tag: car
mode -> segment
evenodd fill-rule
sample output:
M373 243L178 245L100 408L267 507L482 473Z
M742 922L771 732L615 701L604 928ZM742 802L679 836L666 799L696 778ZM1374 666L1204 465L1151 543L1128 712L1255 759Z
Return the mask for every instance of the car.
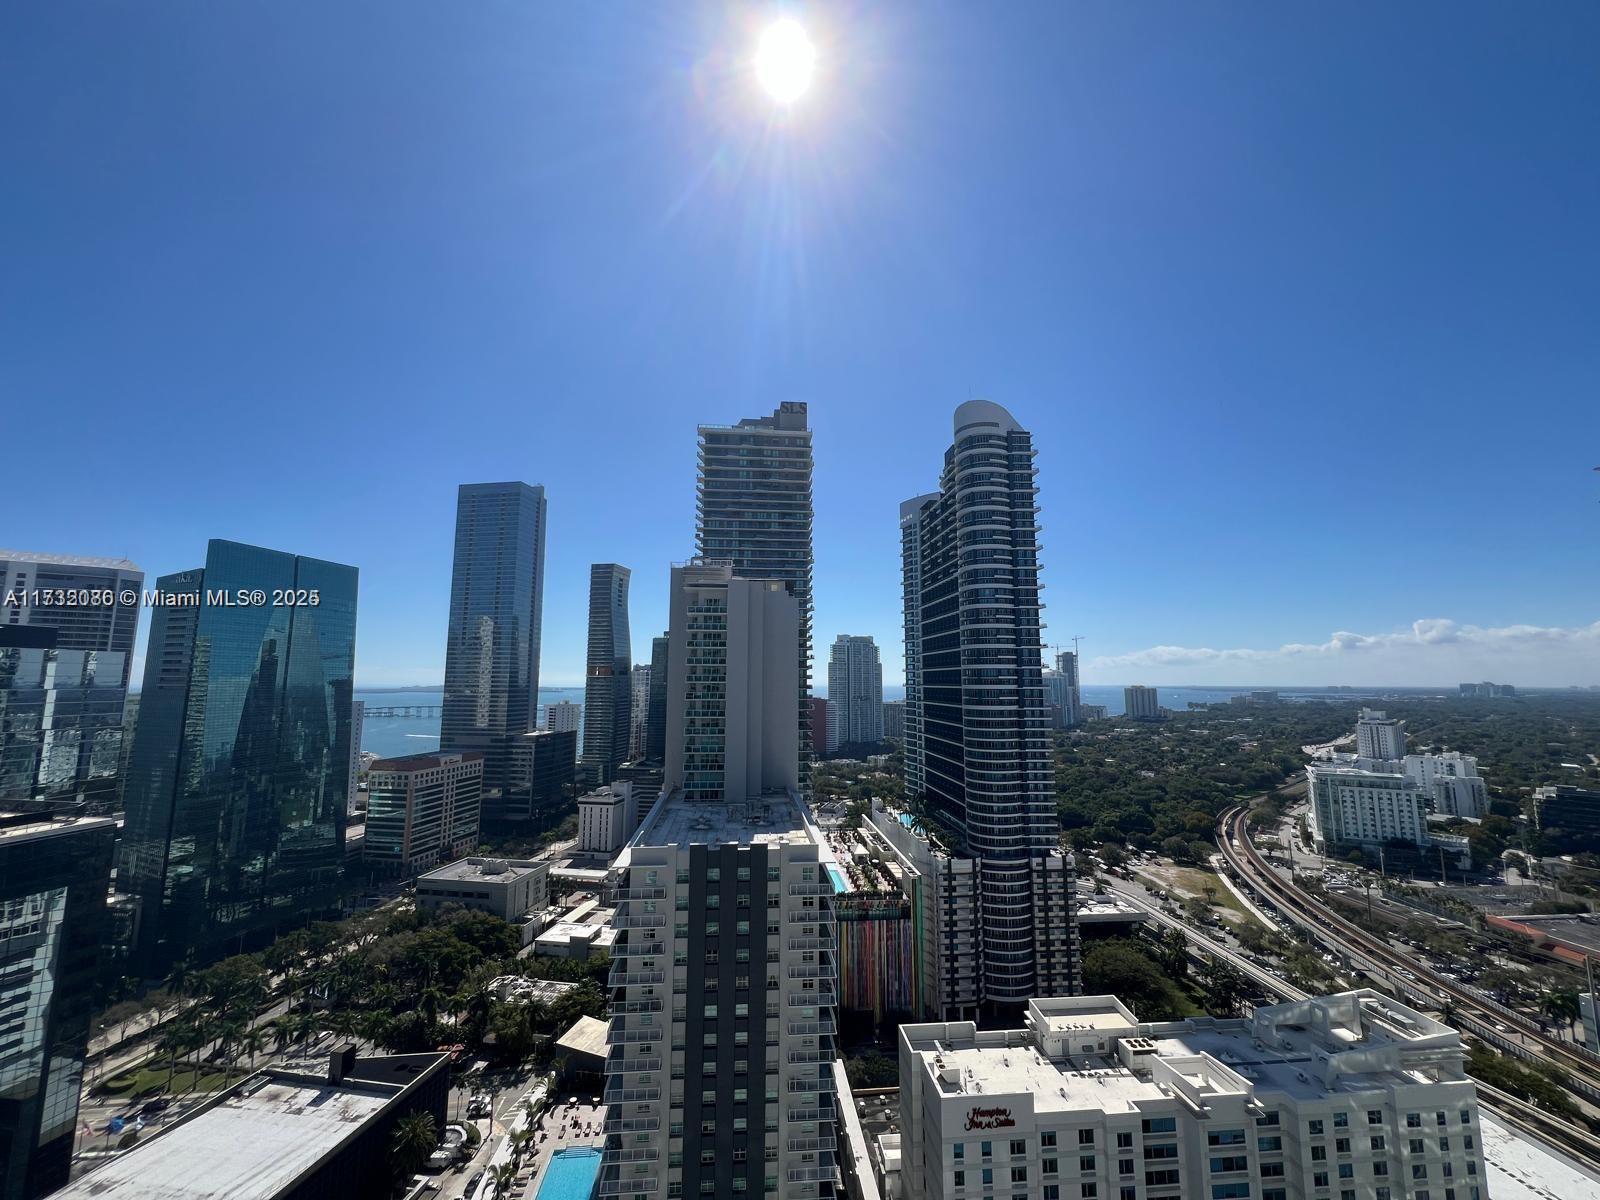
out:
M487 1173L486 1168L481 1168L468 1180L463 1195L465 1197L472 1197Z
M153 1116L163 1112L171 1105L172 1101L169 1097L159 1097L150 1100L143 1104L138 1111L141 1116Z

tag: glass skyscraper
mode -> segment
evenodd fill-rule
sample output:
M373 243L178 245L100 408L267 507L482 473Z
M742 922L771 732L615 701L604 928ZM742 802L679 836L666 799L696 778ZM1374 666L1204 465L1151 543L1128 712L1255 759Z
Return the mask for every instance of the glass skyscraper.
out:
M699 427L696 551L701 560L731 562L734 577L752 580L781 580L799 602L799 732L800 780L807 783L810 752L809 715L813 572L812 435L807 424L807 404L785 401L772 416L745 419L733 426L704 425Z
M111 819L0 813L0 1200L27 1200L53 1192L68 1182L101 947L107 918L106 904L116 828Z
M92 813L111 812L117 807L119 762L124 755L123 711L137 629L143 572L128 560L0 551L0 801L43 806L84 802Z
M478 751L484 755L483 795L486 810L494 810L509 779L512 742L536 728L546 520L545 489L519 482L464 484L459 487L440 742L442 752Z
M928 811L959 834L963 852L977 860L981 889L979 924L983 999L993 1009L1015 1008L1034 996L1066 994L1077 986L1071 861L1060 853L1049 716L1043 681L1034 451L1031 436L999 405L975 400L956 409L953 445L946 451L939 491L902 506L908 673L907 708L908 770Z
M632 691L631 670L631 643L628 611L629 569L614 563L599 563L591 565L582 757L586 786L593 788L611 782L616 768L628 759Z
M652 639L651 672L646 737L645 758L655 762L663 761L665 756L670 644L669 636L664 635Z
M147 653L138 728L129 766L121 876L141 907L134 966L151 978L188 954L202 960L231 952L275 928L334 905L342 870L350 751L357 573L354 567L222 540L212 540L204 568L159 578Z

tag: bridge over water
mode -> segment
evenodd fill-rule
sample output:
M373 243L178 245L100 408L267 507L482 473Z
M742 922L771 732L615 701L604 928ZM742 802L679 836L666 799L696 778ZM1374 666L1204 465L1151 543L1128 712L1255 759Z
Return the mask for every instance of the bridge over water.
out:
M364 719L383 718L442 718L442 705L434 704L432 705L407 705L374 707L366 706L363 713Z

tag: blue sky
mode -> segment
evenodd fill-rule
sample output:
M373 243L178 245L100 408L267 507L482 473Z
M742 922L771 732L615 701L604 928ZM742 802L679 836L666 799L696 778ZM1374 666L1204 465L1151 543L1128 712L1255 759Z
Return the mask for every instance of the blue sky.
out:
M934 486L956 403L979 396L1007 405L1038 439L1049 641L1083 634L1087 682L1440 683L1487 677L1534 685L1600 682L1600 220L1599 8L1591 4L669 4L193 3L8 5L0 15L0 432L7 487L0 545L132 557L152 575L199 564L213 535L350 562L362 568L357 681L367 685L437 681L442 665L455 485L521 477L550 492L543 680L580 679L588 562L631 565L636 659L665 622L667 565L692 551L694 428L808 400L816 439L817 640L869 632L884 646L888 679L901 673L897 502ZM814 89L785 113L756 91L747 64L760 29L782 11L798 16L820 48Z

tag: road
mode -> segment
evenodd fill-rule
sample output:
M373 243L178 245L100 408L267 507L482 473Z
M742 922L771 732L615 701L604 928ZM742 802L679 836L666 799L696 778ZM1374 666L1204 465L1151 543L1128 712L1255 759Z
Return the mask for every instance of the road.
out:
M1352 964L1385 981L1403 998L1427 1008L1450 1008L1452 1021L1483 1041L1517 1057L1557 1067L1566 1075L1579 1103L1600 1098L1600 1058L1582 1049L1546 1036L1534 1022L1439 974L1414 952L1402 951L1340 915L1273 869L1252 843L1247 824L1248 809L1241 806L1224 812L1218 828L1218 846L1236 876L1287 917L1306 929L1315 941L1332 947ZM1565 1148L1600 1163L1600 1140L1565 1121L1540 1113L1548 1133Z
M1549 1144L1546 1115L1515 1097L1479 1084L1485 1140L1484 1152L1491 1196L1506 1200L1542 1200L1595 1194L1600 1175L1583 1162L1574 1160L1561 1146ZM1192 947L1226 960L1268 994L1287 1000L1305 999L1308 995L1267 969L1232 951L1212 937L1163 912L1142 888L1113 879L1104 882L1162 926L1181 929ZM1554 1185L1557 1190L1540 1192L1529 1188L1525 1180L1532 1178Z

